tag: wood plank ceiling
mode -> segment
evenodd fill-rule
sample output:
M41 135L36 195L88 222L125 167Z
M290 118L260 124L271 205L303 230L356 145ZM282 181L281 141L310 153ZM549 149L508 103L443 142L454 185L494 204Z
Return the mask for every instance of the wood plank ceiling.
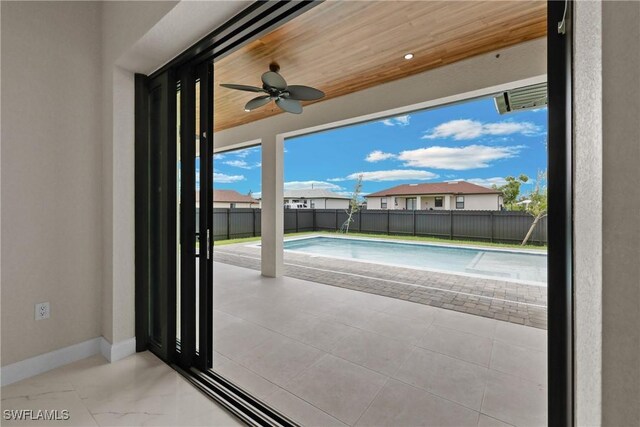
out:
M248 113L243 111L244 104L256 94L218 87L219 83L235 83L261 86L260 77L273 60L281 66L280 72L289 84L304 84L323 90L326 94L325 100L361 90L477 55L541 37L546 36L546 1L472 1L326 1L269 34L241 48L215 63L214 121L216 130L226 129L282 113L273 103ZM402 59L407 52L415 54L412 60Z

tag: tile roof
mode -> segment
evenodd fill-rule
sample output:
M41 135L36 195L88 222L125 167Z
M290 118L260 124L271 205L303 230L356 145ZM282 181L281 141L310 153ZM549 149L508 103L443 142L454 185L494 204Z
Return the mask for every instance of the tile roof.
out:
M322 198L329 199L350 199L350 197L338 194L325 189L306 189L302 190L284 190L284 198L304 198L309 199L313 198L318 199Z
M455 182L427 183L419 184L404 184L370 194L364 197L372 197L412 195L463 194L502 194L499 190L489 188L463 181L457 181Z
M226 190L214 189L213 200L216 202L244 203L259 203L258 201L250 196L241 194L234 190Z

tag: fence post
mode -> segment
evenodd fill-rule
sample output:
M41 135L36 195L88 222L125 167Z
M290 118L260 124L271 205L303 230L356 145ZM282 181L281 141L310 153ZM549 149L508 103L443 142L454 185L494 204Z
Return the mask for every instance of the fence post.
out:
M489 212L490 218L490 242L493 243L494 241L494 212L492 211Z
M390 211L391 210L387 209L387 234L390 235Z
M299 209L296 209L295 222L295 230L297 234L299 229L298 222L298 215Z
M449 212L450 219L449 223L450 227L449 236L450 240L453 240L453 210L450 209Z
M413 223L413 236L416 236L416 211L414 208L413 213L413 219L412 217Z
M361 232L362 230L362 209L359 209L358 214L359 215L358 220L358 232Z
M231 239L230 238L230 225L231 219L230 221L231 213L231 208L227 208L227 240Z
M252 231L253 237L256 237L256 208L252 208Z
M313 211L312 222L312 227L314 232L317 231L316 216L316 210L314 207Z
M336 231L339 231L338 220L338 209L335 209L335 227Z

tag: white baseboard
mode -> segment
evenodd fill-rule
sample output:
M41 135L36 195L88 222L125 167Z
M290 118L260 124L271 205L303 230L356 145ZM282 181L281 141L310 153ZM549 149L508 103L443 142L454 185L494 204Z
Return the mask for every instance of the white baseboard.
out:
M4 386L24 379L29 378L64 365L95 355L100 353L100 346L102 337L98 337L76 344L30 358L5 366L1 367L1 385Z
M8 385L24 379L32 377L67 364L98 354L102 354L109 362L114 362L135 353L135 337L113 345L107 341L104 337L98 337L83 342L50 352L46 353L8 365L1 367L0 372L0 382L2 386Z
M111 362L115 362L133 354L136 352L136 342L135 337L115 344L112 344L108 341L102 337L100 344L100 352L107 360Z

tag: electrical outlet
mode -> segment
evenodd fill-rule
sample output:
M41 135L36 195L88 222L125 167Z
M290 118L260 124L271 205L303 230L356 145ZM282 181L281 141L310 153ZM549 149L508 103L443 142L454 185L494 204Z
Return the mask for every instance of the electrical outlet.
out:
M49 302L43 302L45 303L40 303L35 305L35 320L41 320L50 318L50 306Z

